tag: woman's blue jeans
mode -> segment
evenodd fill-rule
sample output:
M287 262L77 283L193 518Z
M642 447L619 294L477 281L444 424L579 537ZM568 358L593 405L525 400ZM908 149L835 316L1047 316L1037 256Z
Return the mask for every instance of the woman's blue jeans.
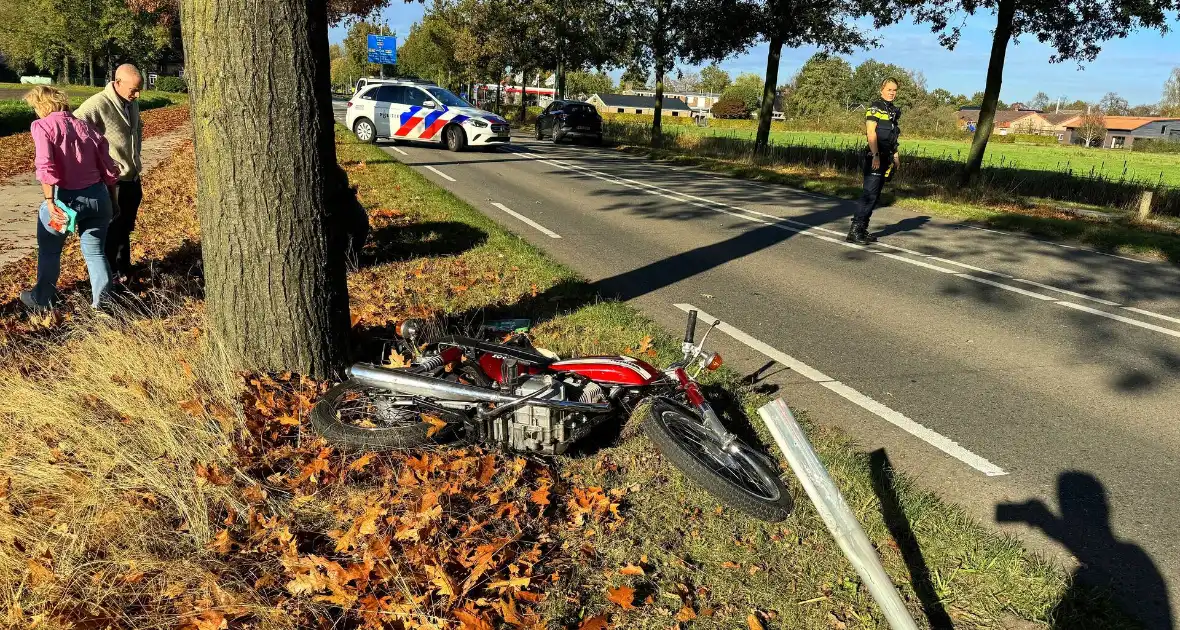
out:
M98 308L110 284L110 270L104 251L107 232L113 214L113 207L107 187L100 182L81 190L57 189L57 198L77 213L76 224L82 253L87 266L92 292L92 307ZM47 227L50 219L47 202L43 202L40 208L37 230L38 256L37 282L32 292L33 299L40 306L53 306L58 300L56 285L60 275L60 258L67 235L54 232Z

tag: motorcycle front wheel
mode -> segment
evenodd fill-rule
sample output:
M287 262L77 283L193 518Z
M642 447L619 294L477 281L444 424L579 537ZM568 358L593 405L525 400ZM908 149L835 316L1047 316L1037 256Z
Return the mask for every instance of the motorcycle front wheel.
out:
M410 397L371 387L349 380L330 389L317 401L310 415L311 425L327 440L338 445L362 449L406 449L453 441L461 420L455 412L437 408Z
M779 476L764 463L764 456L736 437L727 445L720 436L713 432L693 410L668 398L656 397L647 406L643 429L663 456L685 475L727 505L761 520L772 522L784 520L793 510L793 500Z

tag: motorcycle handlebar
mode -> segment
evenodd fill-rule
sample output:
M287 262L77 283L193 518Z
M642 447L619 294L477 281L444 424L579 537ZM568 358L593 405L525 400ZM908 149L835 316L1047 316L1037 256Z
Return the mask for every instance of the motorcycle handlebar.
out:
M687 343L693 343L695 336L695 330L697 319L697 310L692 310L688 312L688 319L684 342Z

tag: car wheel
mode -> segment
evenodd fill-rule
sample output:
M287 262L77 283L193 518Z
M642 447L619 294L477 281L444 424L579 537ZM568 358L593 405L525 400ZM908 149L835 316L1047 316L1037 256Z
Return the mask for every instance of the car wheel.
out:
M559 144L563 136L560 134L559 130L555 127L552 133L552 142L555 144Z
M454 152L463 151L467 144L466 134L462 128L457 125L450 125L445 132L445 142L448 149Z
M365 118L361 118L354 122L353 131L359 141L366 143L376 143L376 138L375 128L371 121Z

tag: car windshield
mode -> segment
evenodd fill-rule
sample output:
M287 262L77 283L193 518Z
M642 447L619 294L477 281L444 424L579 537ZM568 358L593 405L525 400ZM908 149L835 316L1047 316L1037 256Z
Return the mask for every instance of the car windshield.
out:
M586 113L590 113L594 111L591 105L584 103L569 103L564 106L563 109L566 113L577 113L581 114Z
M471 105L465 101L444 88L436 87L427 88L427 92L438 102L445 106L462 107L471 107Z

